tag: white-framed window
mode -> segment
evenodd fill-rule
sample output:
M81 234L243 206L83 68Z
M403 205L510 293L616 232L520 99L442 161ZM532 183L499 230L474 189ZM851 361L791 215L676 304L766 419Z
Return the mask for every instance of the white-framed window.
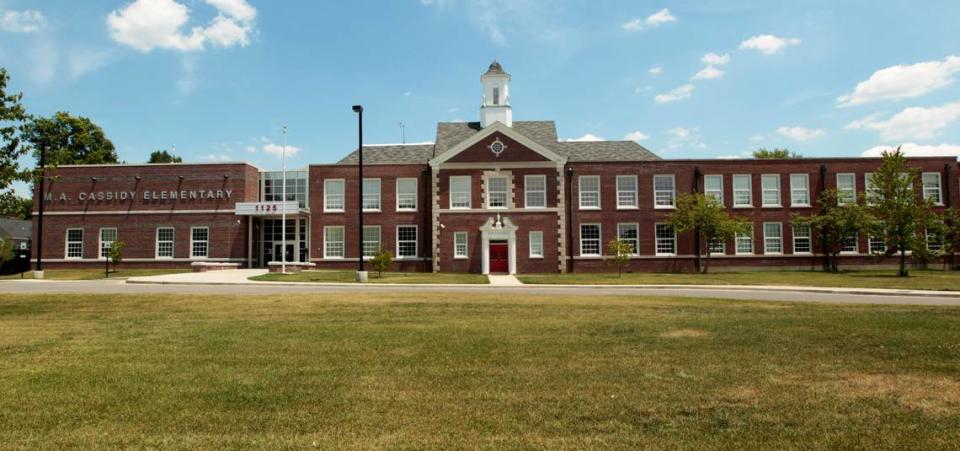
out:
M764 254L783 254L782 224L778 222L768 222L763 224L764 240Z
M546 208L546 175L525 175L524 180L524 189L525 193L524 204L525 208Z
M748 231L735 234L735 254L740 255L754 254L753 235L753 226L751 225Z
M578 180L579 194L579 205L580 209L596 209L600 208L600 176L579 176Z
M324 179L324 212L343 212L345 209L345 202L344 198L345 188L345 183L344 179Z
M65 259L81 259L83 256L83 228L70 228L66 230L65 247Z
M780 174L761 174L761 205L764 207L781 207L780 179Z
M616 178L617 200L617 208L638 208L638 186L637 177L634 175L618 175Z
M471 203L472 193L471 189L472 179L469 175L463 176L449 176L450 194L450 209L471 209Z
M725 240L719 239L721 240L713 240L708 243L708 247L710 254L717 254L722 255L726 254L726 244Z
M941 174L936 172L924 172L921 176L923 200L930 200L936 205L943 205L941 182Z
M191 258L207 258L209 255L209 227L191 227Z
M543 241L543 231L529 231L529 258L544 258Z
M637 223L619 223L617 226L617 234L618 240L624 241L630 244L631 248L631 255L638 255L639 249L639 228Z
M418 254L418 227L415 225L397 225L397 250L396 254L398 258L416 258Z
M734 207L752 207L752 175L741 174L739 175L733 175L733 185Z
M885 254L887 250L887 245L885 237L881 236L869 236L868 239L868 244L869 250L871 254Z
M793 254L808 254L812 253L812 248L811 227L807 224L799 224L797 225L793 225L792 229L793 237Z
M174 257L174 247L175 229L172 227L158 227L156 230L156 258L161 259Z
M653 175L654 187L654 192L655 208L671 208L675 207L675 199L676 195L675 188L675 176L671 174L669 175Z
M509 181L507 176L489 176L487 179L486 186L487 208L508 208L508 199Z
M106 259L109 255L110 248L117 239L118 233L117 228L99 228L99 259Z
M858 253L859 234L855 234L854 236L844 239L841 244L841 253Z
M601 228L600 224L581 224L580 229L580 256L601 256Z
M656 255L676 255L677 251L676 234L674 228L668 224L662 223L655 223L655 247Z
M791 206L798 206L803 207L810 206L809 179L809 174L790 174Z
M454 232L454 259L468 259L468 232Z
M397 211L416 211L418 202L418 178L397 178L396 183L396 207Z
M943 238L942 234L935 233L928 231L925 232L926 246L928 251L935 252L940 252L943 248Z
M381 211L381 180L378 178L363 178L363 187L362 207L363 211Z
M880 194L874 185L872 179L873 175L872 171L864 174L864 188L866 200L867 204L874 204L876 197Z
M837 173L837 196L838 204L842 205L856 202L856 178L854 173Z
M704 194L707 196L712 196L717 199L722 205L724 201L723 190L723 175L704 175Z
M378 225L369 226L365 225L363 228L363 258L371 258L377 255L377 254L381 248L381 227Z
M343 226L324 226L324 247L323 252L324 258L345 258L345 230Z

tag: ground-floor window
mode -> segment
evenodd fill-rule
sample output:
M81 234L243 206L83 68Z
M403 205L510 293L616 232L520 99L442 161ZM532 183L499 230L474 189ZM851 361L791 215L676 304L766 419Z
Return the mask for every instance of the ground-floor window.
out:
M935 233L930 231L927 231L925 236L926 240L926 246L928 251L935 252L940 252L943 247L943 238L942 234Z
M674 228L668 224L660 223L655 224L655 243L656 255L675 255L677 251L676 248L676 236Z
M364 226L363 231L363 253L364 257L375 257L381 248L381 226Z
M764 254L783 254L782 233L782 223L764 223Z
M207 258L209 250L209 227L191 227L191 258Z
M397 254L398 258L417 258L417 226L413 225L402 225L397 227Z
M115 241L117 240L118 232L116 228L100 228L99 241L99 248L100 250L99 257L103 259L108 258L110 249Z
M812 253L811 233L811 229L809 225L793 225L793 254Z
M159 227L156 232L156 258L174 258L174 240L175 232L173 227Z
M580 254L583 256L597 256L601 255L601 243L600 224L582 224L580 228Z
M637 255L639 250L639 244L638 223L622 223L617 225L618 236L618 240L627 242L631 247L630 253L633 255Z
M709 245L709 252L712 254L717 254L721 255L726 254L726 250L725 241L722 239L717 239L709 242L708 247Z
M65 251L66 253L65 257L68 259L79 259L83 257L83 229L79 228L66 229L66 247Z
M529 258L543 258L544 254L543 247L543 231L531 231L529 234Z
M342 226L324 226L324 258L342 258L345 256L344 227Z
M735 237L735 253L741 255L754 253L753 244L753 229L752 224L748 231L744 233L737 233Z
M860 235L856 234L852 236L845 239L841 244L841 253L858 253L858 246L859 236Z
M468 258L468 232L454 232L454 258L463 259Z

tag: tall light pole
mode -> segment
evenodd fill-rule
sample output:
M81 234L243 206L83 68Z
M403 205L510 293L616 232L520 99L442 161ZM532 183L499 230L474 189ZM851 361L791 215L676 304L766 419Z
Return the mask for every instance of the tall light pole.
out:
M40 171L38 179L39 181L39 209L37 233L37 256L36 269L34 275L35 278L43 278L42 257L43 231L43 218L45 199L45 144L40 144L40 156L39 161Z
M281 272L285 274L286 254L286 197L286 145L287 127L285 124L282 128L282 190L281 213L281 220L282 224L281 229L282 238L281 261Z
M357 282L366 282L367 278L367 274L364 269L363 248L363 150L363 109L362 105L354 105L352 109L358 116L358 159L359 185L358 218L359 227L358 230L359 239L358 252L358 265Z

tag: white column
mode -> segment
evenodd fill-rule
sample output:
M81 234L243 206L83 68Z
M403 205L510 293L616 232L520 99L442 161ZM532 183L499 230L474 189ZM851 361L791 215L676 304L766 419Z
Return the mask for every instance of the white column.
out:
M515 232L510 232L508 240L508 271L510 275L516 274L516 236Z
M247 216L246 219L248 224L247 231L248 246L247 247L247 267L252 269L253 257L253 244L254 240L253 235L253 216Z
M489 275L489 257L490 259L489 250L489 238L486 232L482 232L482 274Z

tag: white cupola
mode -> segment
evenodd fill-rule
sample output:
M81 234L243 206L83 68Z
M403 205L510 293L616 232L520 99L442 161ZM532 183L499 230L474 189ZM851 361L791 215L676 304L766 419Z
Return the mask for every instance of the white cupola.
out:
M503 70L499 62L495 60L489 67L488 71L481 76L481 80L483 87L483 97L480 118L481 125L484 129L489 125L495 122L500 122L507 126L512 126L512 112L509 100L509 89L510 75Z

